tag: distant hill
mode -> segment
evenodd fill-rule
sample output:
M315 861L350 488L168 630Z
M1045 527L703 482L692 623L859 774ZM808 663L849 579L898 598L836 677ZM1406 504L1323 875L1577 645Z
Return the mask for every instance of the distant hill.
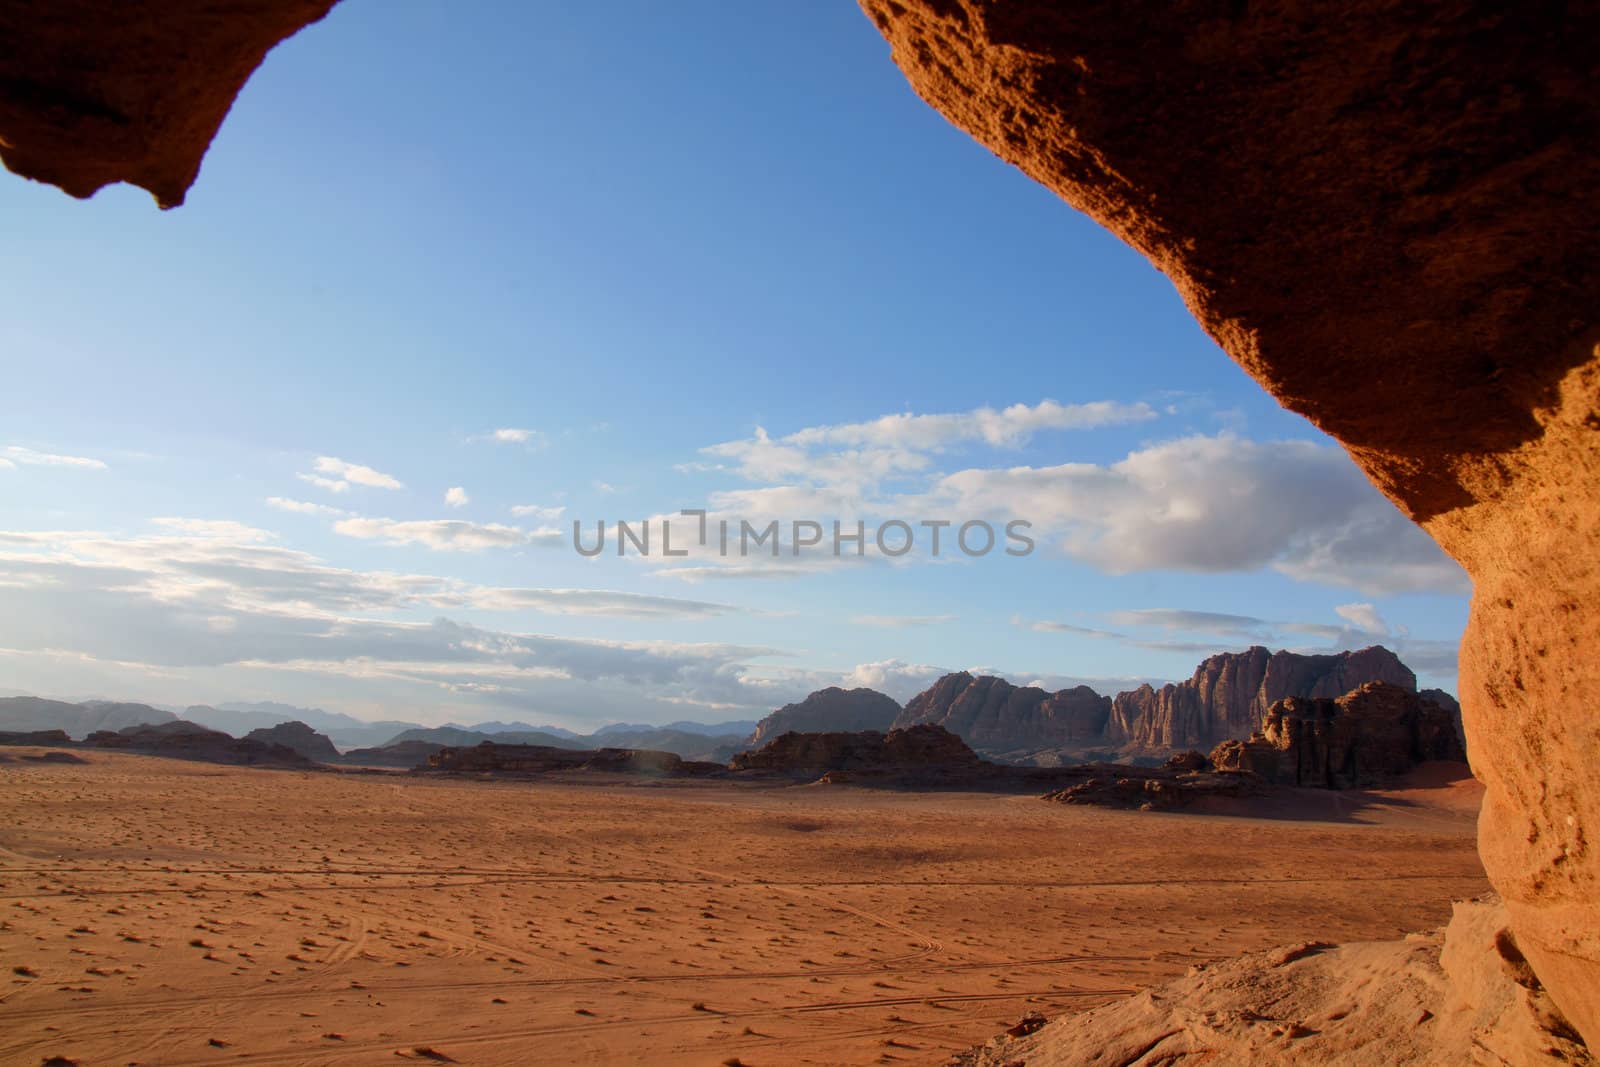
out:
M343 748L380 745L404 730L419 728L421 724L409 721L362 720L346 714L273 702L245 703L233 702L215 706L196 705L185 708L183 718L235 735L244 735L255 729L269 728L287 722L298 721L327 736L337 745Z
M531 745L574 750L622 748L668 752L688 760L707 760L723 762L742 747L742 734L707 735L697 732L648 726L630 727L609 727L588 736L563 732L564 736L533 730L488 731L480 727L471 729L455 726L430 728L420 727L407 730L386 742L381 748L420 743L454 747L469 747L485 742L501 745Z
M903 710L892 698L869 688L846 689L830 687L812 693L800 702L784 706L761 720L747 738L745 747L756 748L787 732L816 733L872 731L887 732Z
M142 704L95 701L75 704L29 696L0 698L0 731L23 732L54 729L64 730L75 739L81 739L96 731L117 731L137 725L166 723L177 719L171 712Z
M586 747L573 739L533 730L498 731L492 732L455 726L437 727L412 727L387 740L380 748L411 742L422 742L453 747L472 746L487 741L499 744L524 744L576 749Z
M748 737L757 727L758 720L731 720L723 722L706 724L694 721L678 721L662 725L616 723L599 728L589 737L597 739L617 733L629 733L655 730L697 734L710 737L735 736L742 738Z

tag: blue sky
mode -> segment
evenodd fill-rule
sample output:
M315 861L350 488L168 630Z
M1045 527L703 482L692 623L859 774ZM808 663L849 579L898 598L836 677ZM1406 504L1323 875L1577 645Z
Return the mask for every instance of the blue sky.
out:
M750 717L824 684L875 684L903 700L946 669L982 668L1052 685L1186 677L1204 653L1260 643L1309 651L1390 643L1431 683L1451 687L1468 586L1463 574L1368 486L1336 445L1267 397L1198 329L1165 279L1140 257L950 126L910 92L869 22L849 5L472 6L352 0L272 54L238 99L185 206L163 214L141 190L114 186L85 203L7 175L0 183L0 371L0 689L184 703L269 699L430 722L514 717L563 725ZM582 558L570 548L571 523L671 515L683 507L756 520L1029 519L1040 546L1031 556L848 561Z

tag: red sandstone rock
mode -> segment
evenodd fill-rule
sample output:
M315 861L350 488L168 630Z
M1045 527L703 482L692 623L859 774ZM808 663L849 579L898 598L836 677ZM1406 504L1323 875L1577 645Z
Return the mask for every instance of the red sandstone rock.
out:
M1600 1042L1600 852L1589 841L1600 821L1600 741L1589 696L1600 687L1600 616L1586 608L1600 596L1600 332L1594 308L1600 273L1592 235L1600 228L1600 95L1595 90L1593 42L1600 38L1600 3L1482 5L1453 0L1412 8L1371 0L1328 5L1052 3L1041 0L861 0L914 89L951 121L1146 255L1165 274L1211 337L1280 401L1341 441L1374 482L1468 570L1476 589L1461 658L1461 700L1475 771L1487 786L1479 839L1487 871L1504 898L1520 944L1554 999L1591 1042Z
M0 161L17 174L54 184L75 196L87 197L106 184L123 180L149 190L164 208L181 204L211 142L241 88L272 47L307 24L322 18L336 0L137 0L0 0Z
M785 733L884 731L893 725L901 711L900 705L890 697L869 688L844 689L837 687L829 687L810 694L802 701L784 706L761 720L745 744L747 748L757 748Z
M1284 651L1273 653L1258 645L1240 653L1219 653L1200 664L1191 680L1157 690L1148 685L1118 695L1113 704L1107 729L1107 743L1152 749L1211 746L1223 740L1247 738L1261 728L1268 708L1276 701L1291 696L1316 698L1336 697L1368 681L1384 681L1411 691L1416 689L1415 675L1390 651L1380 646L1334 655L1305 655Z
M1437 704L1389 684L1378 682L1364 685L1336 699L1291 697L1274 703L1268 711L1261 732L1246 741L1230 740L1219 744L1210 755L1212 765L1222 771L1249 771L1277 784L1339 789L1361 788L1381 784L1428 760L1466 760L1449 711Z
M1041 749L1099 743L1111 708L1111 701L1084 685L1052 694L1036 687L1017 687L1000 678L959 672L945 676L909 702L894 723L898 729L925 723L944 727L974 747L996 752L1024 748Z

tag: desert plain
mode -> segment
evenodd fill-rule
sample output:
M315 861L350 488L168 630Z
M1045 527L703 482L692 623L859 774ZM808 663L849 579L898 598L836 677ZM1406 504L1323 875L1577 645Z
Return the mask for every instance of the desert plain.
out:
M1390 792L1287 792L1266 805L1165 814L1049 804L1029 795L874 790L856 787L592 779L537 782L252 769L92 751L75 763L40 760L45 750L16 748L0 762L0 1063L29 1065L390 1064L400 1061L475 1064L938 1064L1034 1012L1054 1017L1135 993L1202 963L1291 942L1377 940L1443 925L1455 900L1488 890L1473 843L1479 786L1431 764Z

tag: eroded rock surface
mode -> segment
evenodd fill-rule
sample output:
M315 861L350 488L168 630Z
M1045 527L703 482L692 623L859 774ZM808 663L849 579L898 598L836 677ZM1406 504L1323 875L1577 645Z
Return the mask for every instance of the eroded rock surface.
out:
M977 748L996 752L1026 747L1039 748L1064 747L1096 743L1103 737L1112 701L1084 685L1052 693L1034 686L1019 687L997 677L958 672L944 676L908 703L893 724L899 729L925 724L941 726Z
M1430 700L1383 682L1372 682L1334 699L1289 698L1275 702L1269 709L1260 732L1246 741L1226 740L1213 749L1208 759L1217 770L1251 772L1274 784L1333 789L1355 789L1384 784L1425 761L1466 761L1451 712Z
M430 771L515 776L538 775L570 771L666 777L700 776L719 773L724 769L719 764L687 761L670 752L611 748L583 750L531 745L483 742L475 746L455 748L445 747L426 757L425 769Z
M1469 571L1476 591L1461 658L1461 702L1474 768L1487 787L1479 843L1524 952L1558 1004L1591 1041L1600 1041L1600 854L1589 839L1600 831L1600 738L1590 696L1600 684L1600 559L1600 325L1595 314L1600 268L1592 237L1600 225L1600 94L1595 91L1593 42L1600 37L1600 3L1477 5L1456 0L1413 9L1367 0L1337 6L1194 5L1026 0L861 0L916 92L958 126L1142 252L1169 277L1208 333L1276 398L1340 440L1373 481Z
M757 748L786 733L884 731L890 729L902 711L900 705L888 696L868 688L845 689L829 687L810 694L802 701L784 706L762 719L746 742L746 748Z
M1109 1067L1136 1063L1172 1065L1275 1063L1343 1065L1404 1063L1421 1067L1521 1067L1592 1064L1591 1056L1526 969L1507 937L1505 910L1494 900L1459 903L1447 929L1394 941L1332 945L1309 942L1251 954L1221 963L1191 968L1190 975L1160 988L1049 1023L1034 1015L993 1040L952 1059L960 1067Z
M176 720L156 725L136 725L117 731L102 730L91 733L83 743L88 747L129 751L171 758L240 765L260 765L286 767L313 767L313 763L294 750L283 745L251 738L238 739L185 720Z
M57 185L74 196L86 197L111 182L126 181L149 190L164 208L181 204L220 125L249 77L276 43L326 14L336 0L233 0L225 4L195 0L54 0L47 6L27 0L0 0L0 160L16 174Z
M1255 646L1243 652L1217 654L1201 663L1190 680L1156 689L1148 685L1118 695L1112 706L1106 732L1108 743L1152 749L1209 747L1225 739L1247 737L1261 729L1271 704L1286 697L1335 698L1367 682L1381 681L1415 692L1416 676L1389 650L1380 646L1336 654L1307 655Z

